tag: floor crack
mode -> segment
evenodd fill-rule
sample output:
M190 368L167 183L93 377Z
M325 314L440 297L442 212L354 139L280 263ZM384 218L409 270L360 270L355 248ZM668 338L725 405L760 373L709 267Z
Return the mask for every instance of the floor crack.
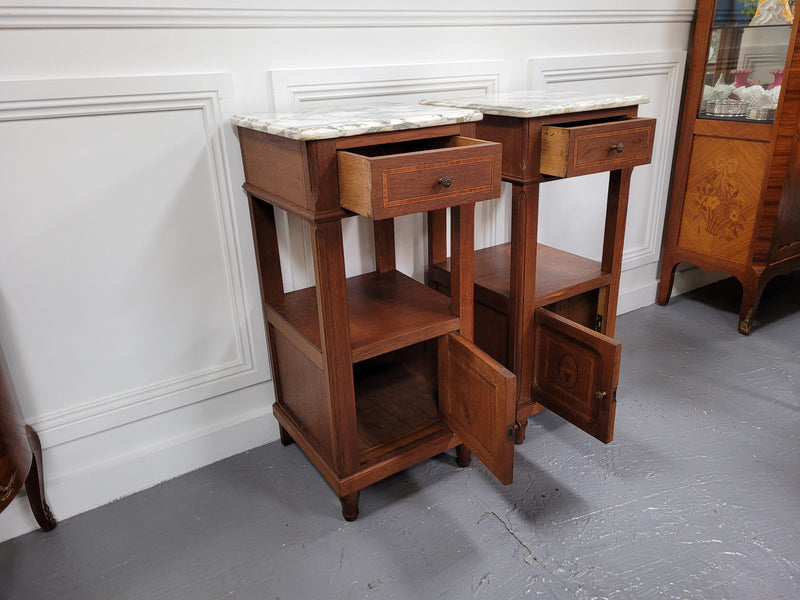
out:
M504 527L506 530L528 554L524 560L525 563L532 566L534 561L537 561L532 555L532 551L501 517L494 511L487 511L482 516L478 523L485 517L490 515L495 517Z

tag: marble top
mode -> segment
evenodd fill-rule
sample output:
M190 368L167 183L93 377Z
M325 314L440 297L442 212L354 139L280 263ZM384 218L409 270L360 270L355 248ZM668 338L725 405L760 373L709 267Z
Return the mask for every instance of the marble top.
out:
M436 99L425 99L420 102L427 105L468 108L478 110L485 114L526 118L621 107L645 104L649 102L649 96L639 95L586 94L573 92L558 92L538 90L499 93L482 96Z
M404 130L477 121L482 118L482 114L476 110L467 108L437 107L411 104L388 103L304 111L297 113L252 113L232 116L233 125L297 140L318 140L359 135L371 133Z

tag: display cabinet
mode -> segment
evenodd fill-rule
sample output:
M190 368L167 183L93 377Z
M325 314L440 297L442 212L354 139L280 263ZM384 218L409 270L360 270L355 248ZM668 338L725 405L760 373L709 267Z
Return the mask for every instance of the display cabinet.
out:
M36 431L24 421L2 348L0 348L0 513L8 506L21 489L25 486L29 503L38 524L45 531L53 530L57 523L46 501L44 487L41 445Z
M455 446L458 465L467 465L473 451L504 484L512 481L515 375L473 344L473 273L474 203L500 195L501 144L475 139L475 123L482 115L472 110L395 105L380 105L320 112L236 116L250 209L276 397L273 409L284 445L295 441L340 498L345 520L357 518L359 489ZM446 208L451 210L452 285L450 298L398 271L395 262L394 217ZM315 285L306 289L284 290L275 215L279 208L306 222L311 237ZM355 214L370 217L374 228L375 270L346 278L341 221Z
M604 442L612 441L622 345L613 340L629 188L633 167L651 162L655 120L637 117L638 105L649 101L646 96L605 96L537 91L524 91L477 98L424 100L425 104L472 108L482 112L485 118L477 124L477 137L503 144L502 178L512 185L511 241L475 251L475 342L516 374L518 383L515 442L523 442L529 417L547 408ZM602 255L599 262L537 242L540 184L559 179L609 171ZM445 250L445 211L430 212L430 285L449 294L453 280L452 261Z
M755 2L699 0L693 36L664 239L663 259L657 301L663 305L669 301L678 263L688 263L705 270L733 275L743 286L738 325L739 332L749 335L762 291L771 278L800 268L800 157L798 153L798 121L800 110L800 60L793 2L778 0Z

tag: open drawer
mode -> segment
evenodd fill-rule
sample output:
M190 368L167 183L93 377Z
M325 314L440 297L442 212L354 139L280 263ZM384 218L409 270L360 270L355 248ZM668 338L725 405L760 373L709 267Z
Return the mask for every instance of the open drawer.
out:
M569 177L614 170L648 164L651 160L656 119L638 118L620 120L547 126L542 127L540 170L542 174L560 177Z
M375 219L381 219L495 198L500 196L501 168L501 144L459 136L448 137L363 147L337 151L340 200L341 207Z
M532 377L532 399L607 444L613 437L617 387L621 357L621 343L613 339L540 307L534 315L534 361Z

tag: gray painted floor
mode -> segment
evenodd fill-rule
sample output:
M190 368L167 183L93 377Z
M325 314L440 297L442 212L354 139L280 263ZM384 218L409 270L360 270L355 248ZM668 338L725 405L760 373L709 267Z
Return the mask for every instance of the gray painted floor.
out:
M347 524L340 517L338 500L297 448L272 443L66 521L50 534L34 532L0 544L0 597L18 600L169 599L467 599L798 599L800 588L800 276L771 283L749 338L736 333L738 284L728 280L673 300L667 308L652 306L620 317L617 336L624 344L615 441L605 447L549 413L531 419L526 444L517 448L514 485L502 488L476 461L467 469L455 468L453 456L445 454L362 491L359 520Z

